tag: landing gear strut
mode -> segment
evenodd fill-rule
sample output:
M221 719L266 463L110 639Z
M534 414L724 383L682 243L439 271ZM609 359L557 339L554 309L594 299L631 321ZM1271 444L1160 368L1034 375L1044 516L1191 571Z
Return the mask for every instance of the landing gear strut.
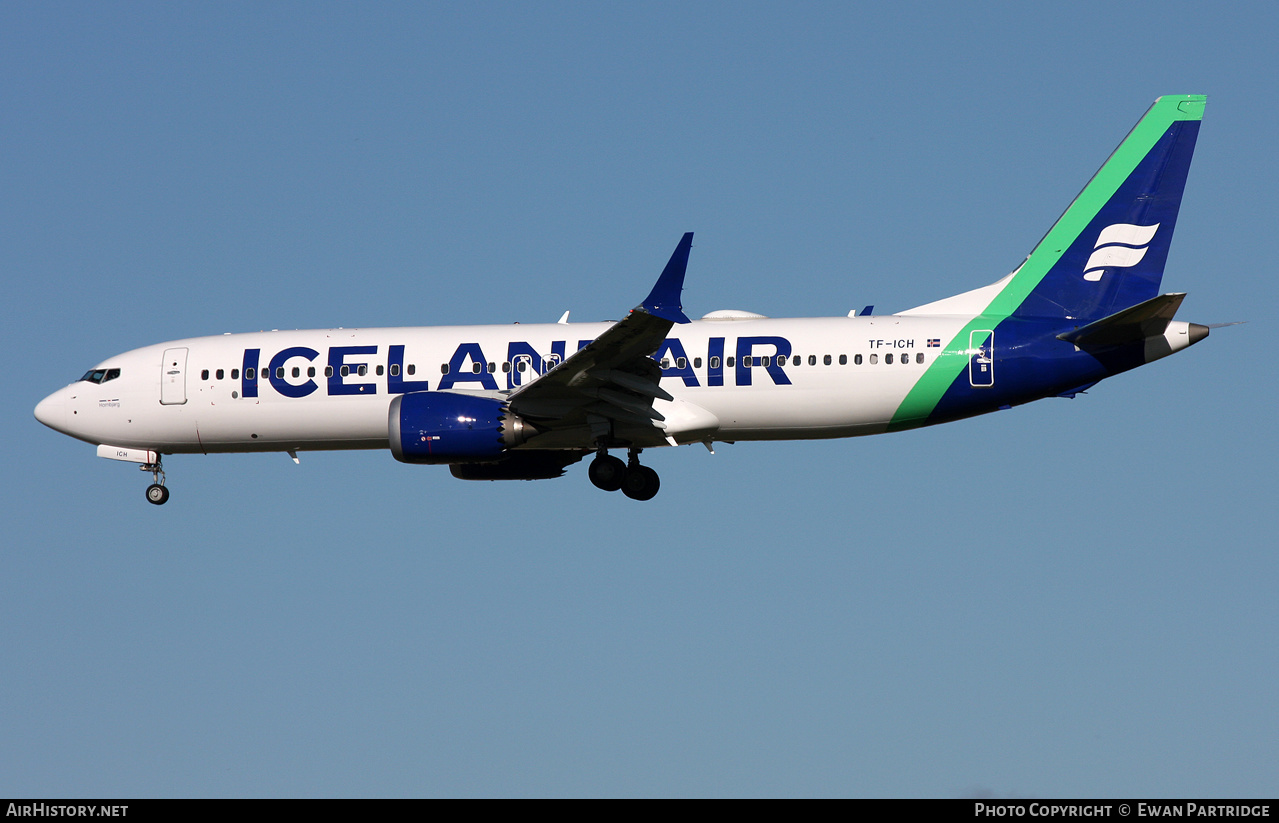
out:
M638 458L640 449L630 448L627 463L608 454L607 449L601 445L596 457L589 466L588 474L592 483L597 487L606 491L615 491L621 489L627 497L637 500L648 500L656 495L660 487L659 477L653 469L641 465Z
M160 457L157 452L156 462L143 464L139 467L143 471L152 473L154 482L147 487L145 494L147 501L156 505L163 505L169 498L170 494L165 485L165 477Z

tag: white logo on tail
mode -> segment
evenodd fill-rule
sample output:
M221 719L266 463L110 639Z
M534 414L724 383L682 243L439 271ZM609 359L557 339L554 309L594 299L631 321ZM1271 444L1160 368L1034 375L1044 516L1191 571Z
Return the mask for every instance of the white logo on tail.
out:
M1093 251L1086 264L1083 276L1085 280L1096 282L1100 280L1106 268L1121 268L1134 266L1141 261L1147 252L1148 246L1160 225L1144 226L1120 223L1108 226L1100 232Z

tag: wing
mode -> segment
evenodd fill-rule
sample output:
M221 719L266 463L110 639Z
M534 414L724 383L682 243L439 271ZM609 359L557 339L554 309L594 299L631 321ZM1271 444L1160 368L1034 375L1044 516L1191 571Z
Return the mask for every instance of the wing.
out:
M528 448L590 448L602 441L653 445L668 442L663 423L665 417L654 408L654 400L674 401L673 397L660 387L661 369L651 355L658 349L675 323L690 323L682 309L681 296L693 233L684 234L649 296L623 319L554 368L508 395L509 409L531 423L542 433L528 441Z

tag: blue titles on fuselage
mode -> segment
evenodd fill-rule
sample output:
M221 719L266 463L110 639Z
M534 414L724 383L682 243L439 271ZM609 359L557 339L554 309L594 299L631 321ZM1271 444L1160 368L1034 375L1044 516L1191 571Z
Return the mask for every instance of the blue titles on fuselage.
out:
M778 336L737 337L734 358L724 358L725 337L708 338L706 384L712 387L724 386L725 365L733 371L733 386L751 386L753 366L761 366L774 385L792 385L784 369L793 347L788 339ZM302 345L279 350L261 369L262 349L244 349L240 382L242 397L258 397L260 382L267 381L278 394L293 398L307 397L319 389L315 364L322 353ZM326 392L329 396L378 394L378 381L371 374L379 348L375 345L330 347L324 357ZM459 343L442 372L436 390L449 390L458 387L498 391L496 364L488 362L479 342ZM549 353L544 355L526 341L509 342L502 370L506 389L514 389L565 361L566 341L551 341ZM683 344L678 338L666 338L653 357L668 364L662 371L663 378L680 379L687 388L702 385ZM388 345L386 390L389 395L431 390L430 380L407 379L413 366L405 367L405 345ZM578 341L578 350L592 343L589 339Z
M756 347L772 347L773 351L762 357L767 372L776 385L791 385L791 381L784 372L783 365L793 350L789 341L779 336L738 337L737 350L736 383L739 387L751 385L751 368Z
M328 358L328 392L329 396L338 395L376 393L376 383L347 383L346 378L352 370L357 374L366 373L369 365L368 360L347 362L347 356L366 355L373 355L377 353L377 346L346 346L344 347L330 347Z
M269 379L273 387L281 394L288 397L298 398L308 396L319 388L313 379L309 379L299 385L287 382L284 364L289 360L299 356L312 362L320 353L307 347L298 346L286 349L278 353L272 358L269 368ZM308 378L312 377L315 369L311 366ZM294 372L298 371L300 367L294 366Z

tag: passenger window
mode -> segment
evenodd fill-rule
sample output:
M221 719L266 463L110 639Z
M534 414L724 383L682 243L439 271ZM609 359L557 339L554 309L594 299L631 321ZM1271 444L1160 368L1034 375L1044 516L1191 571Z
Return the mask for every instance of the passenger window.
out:
M856 354L854 357L854 365L862 365L863 361L863 356L860 354Z
M700 369L702 366L702 358L696 357L693 362L695 369Z
M358 366L357 373L360 376L367 376L368 368L366 364L362 364Z
M759 358L759 364L764 367L769 367L771 364L771 356L763 356Z
M382 376L384 373L384 368L380 363L375 369L376 376Z
M281 366L276 368L275 375L277 379L284 379L284 368Z
M802 357L797 355L793 356L792 364L795 366L800 366L802 362Z
M923 364L925 359L924 353L920 352L916 356L916 364Z
M449 364L443 363L440 368L441 374L446 375L449 373Z
M808 364L811 366L815 366L817 362L816 355L809 355L808 360Z
M482 364L478 362L474 362L472 368L472 372L476 374L480 373L482 369Z
M399 364L392 364L389 369L390 376L399 376L400 370Z
M839 357L839 365L847 365L848 359L846 354L841 354Z
M325 367L324 372L325 377L329 378L333 377L334 373L333 367L330 365Z
M502 364L502 369L503 373L509 373L511 370L511 365L509 361L504 361Z
M232 369L231 374L231 380L239 380L239 369Z
M891 352L885 355L885 364L892 364L894 361L894 356Z
M660 362L660 367L664 370L670 368L670 362L669 358L663 358Z
M823 364L828 366L832 364L832 356L828 354L823 356Z
M201 380L208 380L210 375L209 370L205 369L201 371ZM97 379L92 382L101 382L102 373L95 373L98 379Z
M344 378L349 376L350 373L349 366L344 364L340 368L339 372L340 376Z
M878 355L873 353L869 355L869 363L873 365L878 363Z
M487 365L487 369L488 373L496 373L496 362L489 362Z
M407 367L407 374L411 376L416 374L416 368L415 364L409 364Z
M307 376L310 378L314 378L316 375L316 370L314 366L307 367Z
M709 367L712 369L716 369L720 368L720 359L718 356L714 356L709 359Z
M687 361L685 357L680 357L676 359L676 367L681 370L687 368Z
M300 367L294 366L291 371L293 377L296 378L300 377Z
M517 371L522 373L526 371L528 361L522 359L515 362Z
M223 380L225 373L223 369L217 369L215 373L217 380Z
M256 379L256 372L255 368L249 368L245 370L245 375L246 379L251 381Z
M728 356L726 359L726 368L734 368L735 364L735 358L732 356Z

